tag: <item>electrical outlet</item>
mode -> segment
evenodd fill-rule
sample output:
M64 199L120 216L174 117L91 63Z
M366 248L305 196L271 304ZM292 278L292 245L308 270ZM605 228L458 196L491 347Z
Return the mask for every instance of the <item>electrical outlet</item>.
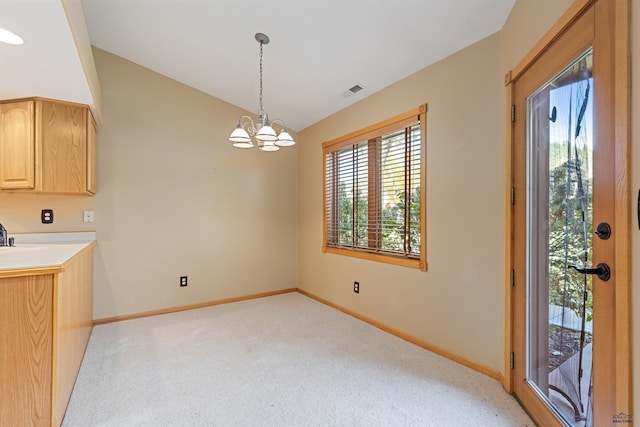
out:
M53 211L52 209L43 209L41 212L41 220L43 224L49 224L53 223L54 218Z
M358 281L354 281L354 291L355 293L359 293L360 285Z
M187 280L187 276L180 276L180 287L186 287L188 283Z

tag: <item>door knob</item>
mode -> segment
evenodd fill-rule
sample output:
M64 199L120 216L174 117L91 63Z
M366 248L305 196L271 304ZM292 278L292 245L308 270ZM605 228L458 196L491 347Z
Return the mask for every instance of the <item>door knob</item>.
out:
M605 263L599 263L596 268L582 268L575 265L568 266L573 269L582 274L596 275L603 281L607 281L610 279L611 273L609 266Z

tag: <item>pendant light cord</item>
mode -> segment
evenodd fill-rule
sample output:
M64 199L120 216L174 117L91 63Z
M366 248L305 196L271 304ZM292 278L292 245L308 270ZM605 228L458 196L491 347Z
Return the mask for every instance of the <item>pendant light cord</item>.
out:
M264 112L263 107L263 42L260 42L260 47L259 68L260 77L259 98L259 102L260 108L259 115L261 115L261 117Z

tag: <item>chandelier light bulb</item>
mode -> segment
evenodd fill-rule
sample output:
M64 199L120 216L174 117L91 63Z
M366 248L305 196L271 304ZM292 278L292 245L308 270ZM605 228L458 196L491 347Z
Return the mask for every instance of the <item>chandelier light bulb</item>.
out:
M278 138L275 144L282 147L287 147L295 145L295 142L292 137L284 127L283 129L278 136Z
M264 141L259 147L260 150L268 152L273 152L277 151L281 148L277 146L276 146L274 142L275 141Z
M251 140L249 135L239 122L239 124L232 133L229 138L230 141L235 142L250 142Z
M270 125L268 121L258 132L256 135L256 139L260 141L268 141L272 142L277 140L278 138L275 131Z
M251 141L247 142L234 142L233 145L234 147L239 148L253 148L254 146L253 142Z

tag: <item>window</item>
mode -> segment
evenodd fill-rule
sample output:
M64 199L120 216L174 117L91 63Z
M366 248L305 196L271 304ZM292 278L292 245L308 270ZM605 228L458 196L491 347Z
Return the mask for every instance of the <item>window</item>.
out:
M427 108L425 104L410 112L323 144L324 164L324 232L323 251L418 268L426 271L426 241L425 196L426 181L425 164L426 114Z

